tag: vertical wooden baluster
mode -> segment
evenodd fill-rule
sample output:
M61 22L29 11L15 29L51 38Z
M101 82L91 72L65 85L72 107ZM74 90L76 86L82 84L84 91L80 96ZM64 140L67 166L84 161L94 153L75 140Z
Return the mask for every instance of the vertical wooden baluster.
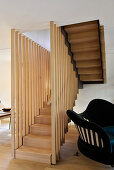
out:
M43 55L42 46L41 49L40 57L41 61L41 75L40 73L41 77L41 108L43 108L43 81L42 83L43 73L42 74L43 67L42 69L43 65Z
M34 69L33 67L34 73L34 115L36 116L37 115L36 110L36 93L37 95L36 88L37 90L36 85L36 43L34 43Z
M22 82L23 91L22 95L23 101L23 136L25 136L25 121L26 107L26 89L25 91L26 83L26 79L25 81L26 74L25 65L26 67L25 63L26 65L25 60L25 36L23 36L22 39L22 55L23 69L23 84Z
M32 64L31 51L31 40L29 40L29 127L32 123Z
M49 68L48 66L49 70L49 97L51 101L51 65L50 56L50 52L48 53L49 55Z
M29 76L28 72L29 74L28 70L29 72L28 67L29 63L28 62L28 38L26 38L26 51L25 49L26 53L26 60L25 58L26 62L26 81L25 79L26 83L26 135L27 135L29 131L29 126L28 128L29 122L29 114L28 116L29 112L29 85L28 87L29 83Z
M34 124L34 42L32 40L32 124Z
M62 132L60 132L64 135L62 135L63 137L61 139L61 143L62 141L61 145L63 143L65 139L65 135L63 134L65 134L64 129L64 46L63 41L63 37L62 35L59 41L60 43L59 47L60 51L60 74L61 80L60 84L61 94L61 113L62 121L61 126ZM59 36L61 33L61 29L59 29ZM60 41L61 39L61 43Z
M37 84L36 82L37 92L37 96L36 100L37 108L37 115L39 115L39 97L38 99L39 91L39 74L38 69L39 71L39 65L38 52L38 43L36 47L37 48L36 61L37 65L36 63L36 71L37 73L36 78Z
M50 57L51 65L51 120L52 136L52 164L56 164L56 144L55 146L56 140L56 135L55 137L56 131L56 121L55 123L56 119L56 112L55 97L55 42L54 33L55 35L54 28L54 23L52 22L50 22L50 48L51 46L50 51L50 55L51 59Z
M48 51L46 49L46 103L48 100Z
M60 44L59 39L60 41L59 36L59 32L60 28L58 26L57 31L57 66L58 72L57 70L58 73L57 82L58 80L57 85L58 85L57 90L57 94L58 98L57 96L58 108L58 139L59 153L59 160L60 158L60 151L61 147L60 132L60 116L61 112L60 101L61 96L60 91L60 73L61 75L60 70L60 50L59 46Z
M16 148L20 147L19 146L19 122L18 124L19 118L19 70L18 55L18 33L16 30L15 35L15 77L16 89L15 93L16 91L15 95L16 103Z
M20 33L19 36L19 148L22 144L22 52L21 54L22 50L21 52L22 45L21 47L22 42L21 44L22 41L21 40L22 35Z
M38 46L38 51L39 51L38 55L39 67L39 79L38 77L39 83L39 89L38 87L39 91L38 89L39 92L39 96L38 94L39 98L38 96L39 100L39 108L41 108L41 48L42 47Z
M11 121L12 119L11 124L11 143L12 155L14 159L15 157L15 30L13 29L11 29Z

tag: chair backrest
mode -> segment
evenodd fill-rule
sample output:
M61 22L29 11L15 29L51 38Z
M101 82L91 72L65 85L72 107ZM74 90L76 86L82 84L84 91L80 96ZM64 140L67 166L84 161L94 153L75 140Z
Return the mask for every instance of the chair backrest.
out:
M98 147L103 148L107 146L108 151L110 151L110 142L107 136L103 130L100 126L84 118L83 118L81 114L77 114L77 113L71 110L67 110L67 114L70 119L76 124L77 130L78 130L80 139L85 142L91 145Z
M78 125L76 125L77 129L79 133L80 138L85 142L92 145L103 148L104 147L104 143L102 138L98 133L94 131L83 127Z
M81 113L82 116L90 120L90 121L95 123L101 126L102 127L114 125L114 104L111 103L105 100L101 99L93 99L88 105L86 109L83 113Z

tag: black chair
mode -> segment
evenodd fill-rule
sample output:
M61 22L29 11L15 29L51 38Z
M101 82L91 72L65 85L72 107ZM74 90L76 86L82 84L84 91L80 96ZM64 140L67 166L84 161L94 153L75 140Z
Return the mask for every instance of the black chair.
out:
M88 157L99 162L109 165L113 166L114 164L114 105L111 103L105 100L101 99L94 99L89 103L87 108L83 113L79 114L71 110L67 110L67 114L70 119L76 124L77 129L79 133L78 143L78 147L80 151L81 152Z

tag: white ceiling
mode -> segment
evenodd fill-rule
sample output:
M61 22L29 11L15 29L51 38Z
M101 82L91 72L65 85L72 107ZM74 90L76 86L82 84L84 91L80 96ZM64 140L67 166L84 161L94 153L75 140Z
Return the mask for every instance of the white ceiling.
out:
M49 28L49 21L53 20L58 25L64 25L68 24L81 22L91 20L100 19L101 24L105 25L106 30L107 29L111 29L111 31L114 27L114 0L0 0L0 49L6 49L6 50L10 48L10 29L13 28L23 31L29 31L42 29L47 28Z

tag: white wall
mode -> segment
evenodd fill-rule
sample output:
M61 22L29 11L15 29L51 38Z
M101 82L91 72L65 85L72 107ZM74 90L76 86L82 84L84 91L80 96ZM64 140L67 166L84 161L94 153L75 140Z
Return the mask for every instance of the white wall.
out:
M113 103L114 103L114 37L114 29L110 27L105 27L104 25L105 30L105 34L106 52L106 65L107 83L105 84L94 84L84 85L84 88L79 90L79 92L76 102L75 100L75 105L74 110L79 113L83 111L84 111L88 104L92 99L98 98L105 99Z
M25 35L39 44L43 47L49 50L50 50L50 33L49 29L45 29L43 30L28 32L24 33L24 35Z
M10 57L11 50L9 49L0 49L0 99L2 103L5 107L10 107L11 105L11 55Z

